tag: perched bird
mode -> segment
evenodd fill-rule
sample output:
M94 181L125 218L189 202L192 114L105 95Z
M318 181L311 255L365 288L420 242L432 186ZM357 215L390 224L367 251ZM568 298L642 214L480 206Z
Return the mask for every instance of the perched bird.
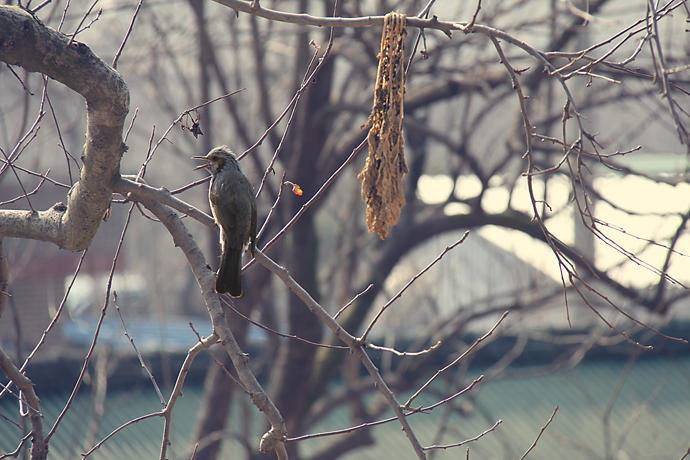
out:
M248 242L253 257L256 249L257 217L256 205L253 188L249 180L241 171L235 156L227 146L221 146L212 150L205 156L194 156L193 159L205 160L209 163L198 166L195 170L206 167L210 169L212 177L209 189L209 199L213 216L220 229L220 238L221 252L215 290L219 293L228 293L233 297L240 297L244 295L241 279L242 265L242 254Z

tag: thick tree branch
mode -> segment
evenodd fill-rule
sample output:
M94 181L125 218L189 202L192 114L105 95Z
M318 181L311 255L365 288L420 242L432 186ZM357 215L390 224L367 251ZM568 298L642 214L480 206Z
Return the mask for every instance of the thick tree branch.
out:
M264 391L249 367L249 360L247 356L238 345L229 327L217 293L215 291L215 275L207 263L203 253L177 214L171 209L149 198L137 197L132 197L133 200L139 201L159 219L170 233L176 246L181 248L186 257L194 275L198 282L212 321L214 333L218 336L222 345L230 357L241 381L250 394L251 401L261 412L265 413L272 427L261 439L260 450L265 453L275 449L279 459L287 458L283 442L286 435L286 428L282 417L273 403Z
M0 235L20 237L52 242L62 248L77 251L89 246L97 230L103 215L110 203L113 183L119 178L119 164L125 149L122 139L124 121L129 109L129 89L120 75L94 54L85 44L70 40L67 36L45 25L35 17L21 8L2 5L0 9L0 60L10 65L20 66L30 72L40 72L62 83L85 98L87 117L86 142L82 156L83 164L79 182L68 192L67 205L60 203L46 211L38 212L10 210L0 210Z
M211 216L195 207L175 197L164 187L157 189L142 182L137 182L135 175L127 175L121 177L113 186L113 192L118 193L127 199L134 196L133 201L137 201L142 198L145 198L168 206L212 228L216 226L215 222Z

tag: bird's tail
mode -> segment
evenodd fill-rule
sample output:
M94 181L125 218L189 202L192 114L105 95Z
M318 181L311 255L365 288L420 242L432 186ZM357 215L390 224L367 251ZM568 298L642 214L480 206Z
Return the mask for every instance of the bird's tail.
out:
M216 283L216 291L219 293L227 293L231 296L236 298L243 297L244 293L242 287L242 281L241 277L242 271L242 253L241 249L237 249L231 248L226 242L225 249L221 254Z

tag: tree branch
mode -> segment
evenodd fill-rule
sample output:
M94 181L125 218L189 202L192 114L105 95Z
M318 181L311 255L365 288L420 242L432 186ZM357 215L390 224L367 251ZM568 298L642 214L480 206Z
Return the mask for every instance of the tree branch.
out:
M33 383L21 372L16 367L11 360L1 348L0 351L0 367L11 381L15 383L20 392L20 397L26 398L22 403L28 407L28 412L32 428L32 441L31 460L38 460L46 459L48 452L48 445L45 437L43 425L43 417L39 409L40 401L35 392L33 387Z
M267 19L277 21L309 26L328 27L359 27L382 26L384 21L384 16L370 16L355 18L331 17L318 17L307 14L289 13L264 8L258 5L254 7L251 2L240 0L214 0L215 2L231 8L238 12L240 11ZM439 21L435 15L429 19L425 19L410 17L406 18L406 24L411 27L426 28L441 30L448 34L452 30L462 30L464 24L443 21Z
M249 367L249 360L247 356L238 345L229 327L217 293L215 291L215 275L208 265L203 253L177 214L171 209L149 198L137 197L136 200L140 202L156 216L171 234L175 245L182 250L198 282L212 321L214 333L218 336L222 345L229 355L242 382L250 393L250 397L253 404L266 415L272 427L261 439L260 450L265 453L275 449L279 459L288 458L283 444L287 431L282 417L273 403L264 391Z
M323 322L333 333L337 337L349 346L352 352L356 354L370 374L377 388L383 395L393 410L414 450L420 460L427 459L424 451L410 425L400 404L363 348L364 343L349 333L312 298L310 294L291 277L286 269L280 266L257 249L256 254L257 261L263 265L281 279L281 281L303 301L309 310Z
M94 54L85 44L70 40L66 35L47 26L26 11L18 7L1 5L0 10L0 61L12 65L20 66L30 72L40 72L62 83L85 98L87 117L86 142L82 156L83 164L79 181L68 193L66 205L59 203L45 211L38 212L11 210L0 210L0 234L51 242L62 248L77 251L89 246L110 203L113 183L119 178L120 161L125 149L122 139L124 121L129 109L129 89L120 75Z

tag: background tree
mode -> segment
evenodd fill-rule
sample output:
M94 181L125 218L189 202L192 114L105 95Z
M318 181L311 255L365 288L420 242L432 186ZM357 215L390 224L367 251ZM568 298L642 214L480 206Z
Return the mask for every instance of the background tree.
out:
M206 208L205 185L170 195L192 180L189 157L224 143L247 154L241 164L257 188L262 218L270 214L261 237L262 252L288 269L292 279L332 315L358 295L337 320L345 331L360 334L379 305L388 277L413 250L445 233L492 226L512 230L544 243L554 256L565 289L541 291L522 304L516 295L474 311L454 304L456 322L444 329L431 321L413 344L413 351L429 349L439 339L455 358L468 349L461 335L489 318L489 328L508 307L530 316L546 302L583 303L601 316L606 328L554 361L553 366L573 365L585 350L605 341L628 340L631 348L643 345L632 334L651 323L621 309L616 299L629 299L644 310L666 315L688 292L669 288L687 281L676 261L682 257L689 204L659 213L665 227L653 235L637 235L634 228L618 231L619 223L606 221L599 210L607 206L635 215L639 210L622 208L596 183L596 173L603 168L641 177L649 183L680 184L687 179L685 167L673 176L652 173L625 159L671 153L687 165L687 44L680 32L687 2L641 3L624 15L614 0L577 4L541 1L436 3L294 2L271 5L230 0L214 3L193 0L177 4L104 5L103 13L58 3L0 9L2 61L12 66L1 75L5 89L2 182L27 175L36 160L61 172L34 176L54 178L72 190L62 203L36 213L26 186L0 210L0 235L50 242L72 252L88 248L105 212L121 213L111 202L112 192L151 211L164 225L134 218L123 245L132 266L146 273L149 299L160 315L192 311L202 298L211 314L214 331L205 344L221 339L228 356L220 359L228 368L234 366L244 386L259 394L255 373L267 384L272 403L263 402L273 427L263 446L284 455L280 436L304 434L334 404L352 404L353 424L377 419L387 406L364 404L362 398L373 390L360 379L358 365L342 347L342 337L324 333L328 320L305 308L304 293L285 279L287 286L303 295L288 294L268 270L252 266L245 275L247 296L232 307L277 331L286 323L286 332L304 340L285 340L271 334L252 373L243 358L248 322L230 313L228 329L212 285L213 275L196 241L216 254L216 234ZM384 241L367 232L357 176L364 163L362 126L371 110L383 15L395 9L407 13L405 121L407 174L404 180L406 203L399 221ZM195 434L201 446L195 458L215 458L221 443L213 434L223 429L235 387L217 365L208 374L206 397ZM598 258L561 224L563 216L573 218L600 241L618 251L627 265L638 264L658 276L653 285L631 283L622 271ZM420 387L440 366L435 352L391 361L383 378L395 394ZM371 441L366 431L358 430L340 437L319 455L330 459ZM14 68L46 75L83 96L87 103L85 126L72 96L46 78L18 73ZM53 431L43 434L35 416L33 457L41 458ZM423 199L425 181L451 188L433 203ZM407 294L434 302L434 284L415 283ZM3 370L16 385L28 386L7 354L3 354ZM163 416L168 421L185 376L183 368ZM338 378L358 397L340 397L329 389ZM521 353L518 346L494 367L496 374ZM186 257L183 261L161 232L169 232ZM206 232L194 222L187 225L170 208L213 229ZM280 191L290 182L305 191L302 196ZM57 140L65 157L48 161ZM54 199L45 180L35 194ZM43 27L37 16L47 24L73 32L62 34ZM91 53L98 43L97 55L114 59L111 67ZM366 362L361 343L347 343ZM137 109L125 124L130 97ZM176 120L164 134L154 127ZM246 457L257 456L250 438ZM190 362L203 348L200 344L189 353ZM192 136L196 122L204 134ZM438 254L426 254L425 266ZM610 318L626 317L622 326ZM222 97L245 86L238 95ZM203 297L195 295L197 280Z

